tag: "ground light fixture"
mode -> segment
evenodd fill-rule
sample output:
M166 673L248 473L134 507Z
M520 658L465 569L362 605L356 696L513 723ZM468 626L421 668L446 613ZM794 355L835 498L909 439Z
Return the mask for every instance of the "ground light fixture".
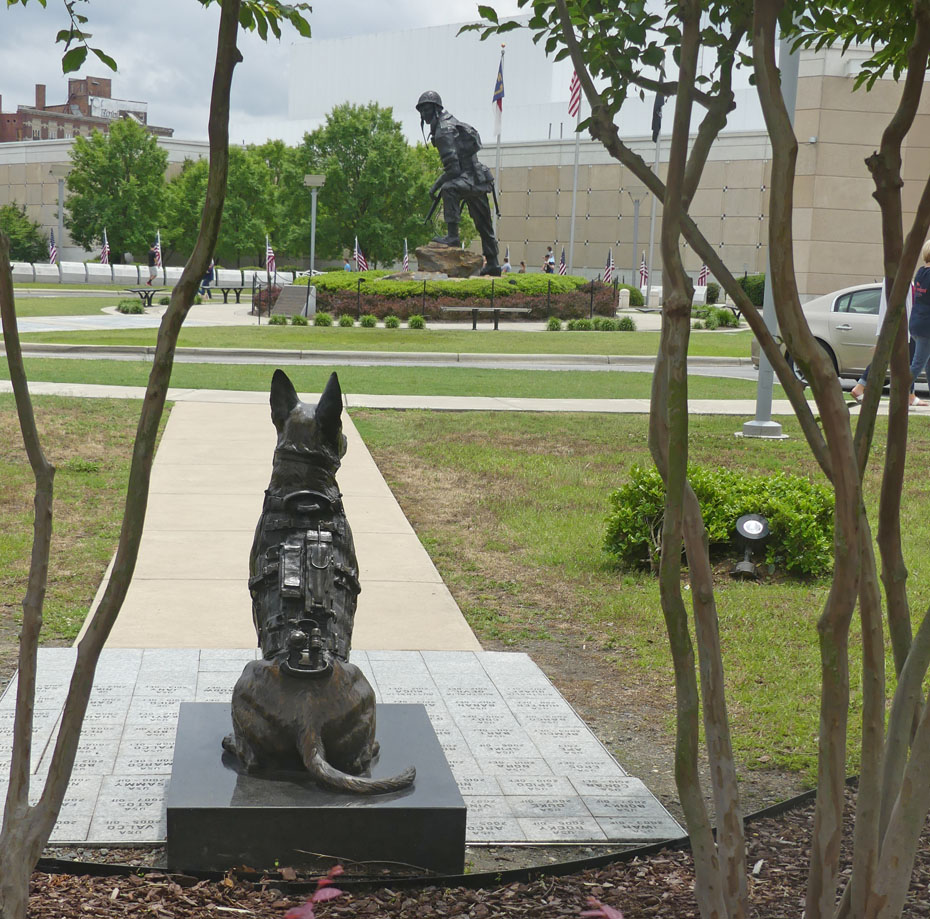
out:
M756 551L760 549L770 534L769 522L762 515L750 513L742 516L736 521L736 529L738 537L742 541L744 550L744 558L730 571L731 577L745 579L758 579L759 575L758 567L753 563L752 558Z

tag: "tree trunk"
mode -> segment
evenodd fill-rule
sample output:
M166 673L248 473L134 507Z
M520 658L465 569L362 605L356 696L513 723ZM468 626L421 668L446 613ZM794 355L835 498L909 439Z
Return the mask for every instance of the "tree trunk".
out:
M97 660L123 602L132 577L140 543L156 437L164 407L178 335L216 243L224 201L228 163L229 98L233 69L241 57L236 46L240 0L227 0L222 4L210 114L210 168L200 234L160 325L155 355L136 435L123 523L112 574L102 599L78 647L78 654L47 779L38 803L28 806L29 741L15 742L10 786L0 838L0 919L25 919L29 875L53 829L70 779ZM26 611L21 645L16 734L30 730L35 687L35 660L48 559L48 539L43 530L51 524L51 475L43 473L49 482L38 481L36 527L27 603L36 608ZM8 356L26 448L32 443L31 411L16 330L8 252L0 245L0 301ZM38 461L29 453L34 469ZM41 579L41 591L33 581Z

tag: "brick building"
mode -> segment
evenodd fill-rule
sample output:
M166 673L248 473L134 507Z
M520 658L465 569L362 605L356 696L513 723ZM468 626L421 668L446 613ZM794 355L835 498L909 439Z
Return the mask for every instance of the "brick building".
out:
M112 81L108 78L86 76L68 80L68 96L66 102L49 105L46 100L46 85L36 84L34 105L18 105L16 112L4 112L0 95L0 143L37 140L69 139L76 136L89 136L95 129L107 134L112 121L124 118L133 118L157 136L168 137L173 136L173 129L148 124L147 103L112 98Z

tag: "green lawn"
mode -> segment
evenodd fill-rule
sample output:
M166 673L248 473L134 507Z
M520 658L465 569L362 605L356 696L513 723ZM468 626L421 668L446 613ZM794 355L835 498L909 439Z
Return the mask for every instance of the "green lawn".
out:
M37 396L34 400L37 422L48 459L56 466L54 501L54 527L42 640L70 640L77 635L117 544L134 435L142 402L133 400L81 399ZM23 449L12 395L0 395L0 556L0 644L16 640L15 628L8 628L21 618L21 604L26 585L32 536L34 480Z
M299 392L320 393L330 373L336 370L345 393L558 398L600 398L649 399L651 392L652 368L643 368L648 372L507 370L476 369L465 366L444 367L376 366L342 366L335 362L327 366L284 365ZM26 368L30 379L37 382L86 383L133 386L146 386L150 363L141 361L26 358ZM183 388L263 391L268 389L274 366L269 364L210 364L177 362L173 368L171 386ZM690 398L723 399L756 397L756 382L693 375L689 380ZM0 379L8 379L8 367L0 360ZM775 396L781 398L782 388L776 385Z
M118 299L111 297L31 297L16 297L16 313L18 318L60 316L85 315L99 315L104 307L111 307L117 305Z
M631 693L647 692L670 712L666 728L673 734L673 679L656 578L646 571L621 571L603 548L608 493L623 481L632 463L649 463L646 419L640 416L398 412L352 410L353 420L479 638L532 651L532 642L549 642L569 655L583 643L607 653ZM769 579L760 583L732 581L727 573L733 559L721 559L716 569L717 601L735 749L747 767L796 769L814 784L819 710L819 657L816 625L829 589L829 580ZM787 470L823 481L793 418L782 420L789 440L760 442L733 438L733 419L705 416L692 418L691 458L696 462L762 475ZM911 576L911 609L920 616L930 600L930 490L925 473L930 456L930 425L912 425L902 506L905 557ZM852 660L849 773L858 771L860 664ZM873 462L866 478L868 502L874 512L878 497L879 471ZM884 438L885 422L879 418L877 444Z
M449 330L433 327L422 330L396 329L328 328L263 325L182 329L178 345L183 347L293 349L299 350L430 351L448 353L521 353L621 355L656 355L659 344L659 332L532 332L512 330ZM155 345L156 329L29 333L23 341L86 344ZM689 354L696 356L750 357L751 331L692 333Z

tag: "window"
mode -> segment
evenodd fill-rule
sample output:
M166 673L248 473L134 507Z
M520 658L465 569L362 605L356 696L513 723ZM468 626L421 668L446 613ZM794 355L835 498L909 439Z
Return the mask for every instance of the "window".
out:
M881 296L881 287L867 289L851 292L838 298L834 306L834 311L839 312L863 315L878 315Z

